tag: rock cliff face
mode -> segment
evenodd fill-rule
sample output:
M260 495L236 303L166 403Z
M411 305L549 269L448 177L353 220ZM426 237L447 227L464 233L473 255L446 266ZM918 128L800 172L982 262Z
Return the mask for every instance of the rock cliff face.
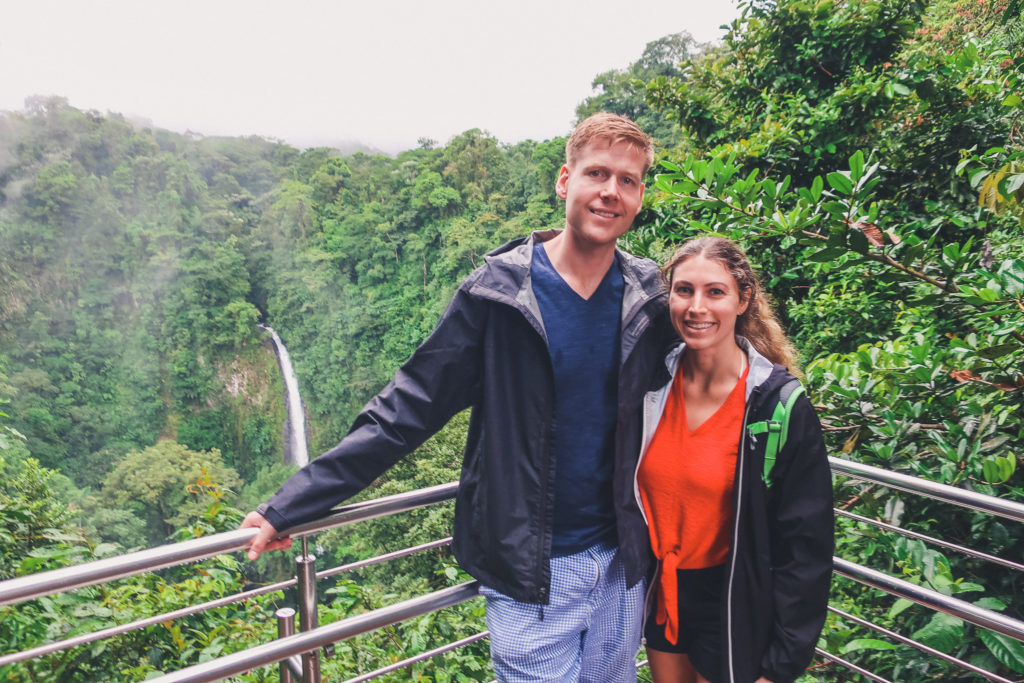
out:
M262 404L266 402L271 389L268 385L269 378L264 376L250 363L240 358L235 358L228 364L221 365L218 369L218 375L223 384L225 391L233 397L252 404Z
M190 410L169 412L161 435L200 450L216 447L224 454L225 463L236 469L246 482L252 481L259 470L276 462L287 462L287 417L286 394L273 344L267 339L262 343L245 345L233 356L226 356L213 361L198 357L198 365L209 370L209 391L204 397L201 405Z

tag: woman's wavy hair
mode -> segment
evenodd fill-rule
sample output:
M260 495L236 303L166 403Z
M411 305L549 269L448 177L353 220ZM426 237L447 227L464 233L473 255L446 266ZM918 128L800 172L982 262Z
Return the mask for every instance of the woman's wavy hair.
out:
M735 243L725 238L709 236L694 239L684 243L664 266L662 272L671 290L671 278L675 268L692 257L699 256L719 262L734 278L742 300L747 302L747 309L737 318L736 332L747 339L759 353L773 362L786 366L794 375L801 376L796 350L787 337L765 293L758 277L754 272L744 251Z

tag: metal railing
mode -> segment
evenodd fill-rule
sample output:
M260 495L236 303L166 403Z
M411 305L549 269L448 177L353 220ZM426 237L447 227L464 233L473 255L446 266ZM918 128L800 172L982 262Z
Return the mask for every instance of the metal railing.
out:
M836 557L833 566L834 573L940 612L952 615L965 621L1024 642L1024 622L924 587ZM1024 504L847 460L828 457L833 473L885 486L958 506L1024 523ZM873 630L979 676L998 683L1015 683L1010 680L955 657L946 654L866 620L854 616L830 606L830 611L847 620ZM940 547L1018 571L1024 570L1024 565L1013 561L841 510L835 509L837 514ZM887 679L853 665L843 659L819 649L818 654L872 680L888 683Z
M0 582L0 606L110 581L117 579L209 558L218 555L247 549L257 532L256 528L246 528L144 550L73 566ZM454 498L457 481L383 498L351 504L336 509L329 515L317 521L299 525L288 530L288 536L299 538L344 525L410 510Z
M1024 522L1024 504L968 490L915 477L901 473L830 456L829 461L832 471L851 477L882 484L889 487L924 496L966 508L1004 517L1019 522Z
M254 588L241 593L231 595L131 622L58 641L8 655L0 656L0 667L14 663L31 659L74 647L200 613L212 609L238 603L271 593L284 591L296 587L298 583L297 578L292 579ZM445 538L329 569L316 572L317 580L361 569L404 557L423 551L449 545L452 538Z
M306 549L306 537L317 532L406 511L452 499L458 484L454 482L339 507L325 518L288 529L288 535L303 540L303 553L296 558L297 572L293 579L129 623L55 642L0 657L1 667L96 641L273 592L294 588L298 591L300 628L304 631L316 630L315 580L379 563L450 543L449 537L385 555L319 572L315 571L314 559ZM222 554L246 549L257 532L256 528L246 528L213 535L0 582L0 605L14 604L41 597L205 559ZM319 680L319 657L307 651L301 658L302 677L308 680Z
M915 648L935 658L942 659L963 669L982 676L998 683L1015 683L1015 682L992 673L963 660L947 654L907 637L873 623L850 614L830 605L828 610L846 620L861 626L875 631L891 639Z
M280 662L282 682L319 681L319 650L341 640L471 599L477 595L477 582L470 582L326 625L317 626L314 581L449 543L451 539L443 539L317 573L306 551L297 558L298 577L246 592L0 657L0 667L272 592L297 587L299 595L300 634L294 632L295 610L278 610L279 638L275 641L171 673L154 681L211 681ZM0 582L0 605L17 603L47 595L246 549L257 530L243 529ZM1024 642L1024 622L836 557L834 573ZM834 473L879 484L1013 520L1024 521L1024 505L1010 501L845 460L829 458ZM288 535L305 541L309 535L332 528L413 509L454 498L457 482L340 507L323 519L288 530ZM1013 682L870 622L830 607L839 616L995 682ZM1024 565L868 518L837 510L838 514L1020 571ZM351 683L366 681L488 636L485 631L352 679ZM875 681L887 680L832 653L818 649L818 655Z
M479 583L473 581L342 620L310 631L293 635L181 670L164 676L148 680L163 683L198 683L217 680L281 661L292 656L298 656L347 638L378 629L390 624L451 606L476 597Z
M965 555L1003 566L1019 572L1024 572L1024 564L986 553L941 539L876 520L843 510L834 509L835 514L888 531L890 531L956 552Z
M888 575L882 572L855 564L839 558L833 558L833 573L853 579L863 584L957 617L975 625L1009 636L1024 643L1024 622L941 593Z

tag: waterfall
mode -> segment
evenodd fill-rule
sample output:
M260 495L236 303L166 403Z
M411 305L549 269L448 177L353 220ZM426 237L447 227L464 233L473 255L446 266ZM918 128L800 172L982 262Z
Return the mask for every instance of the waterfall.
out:
M285 462L301 467L308 463L308 454L305 427L305 418L296 376L286 347L274 329L266 325L257 325L271 334L285 383L285 395L287 407L287 419L285 429Z

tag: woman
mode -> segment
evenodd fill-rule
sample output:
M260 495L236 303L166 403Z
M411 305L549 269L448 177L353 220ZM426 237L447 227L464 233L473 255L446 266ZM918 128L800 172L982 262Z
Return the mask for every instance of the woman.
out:
M768 442L779 421L769 426L784 387L787 394L799 386L785 366L796 369L795 353L781 329L742 250L728 239L707 236L684 244L663 269L669 284L669 315L683 342L668 354L666 364L672 379L645 399L644 451L637 469L636 493L649 525L651 543L658 565L649 596L655 602L644 627L648 657L654 682L789 683L801 675L810 660L825 617L833 547L831 479L819 422L806 396L797 395L789 416L787 437L772 462Z

